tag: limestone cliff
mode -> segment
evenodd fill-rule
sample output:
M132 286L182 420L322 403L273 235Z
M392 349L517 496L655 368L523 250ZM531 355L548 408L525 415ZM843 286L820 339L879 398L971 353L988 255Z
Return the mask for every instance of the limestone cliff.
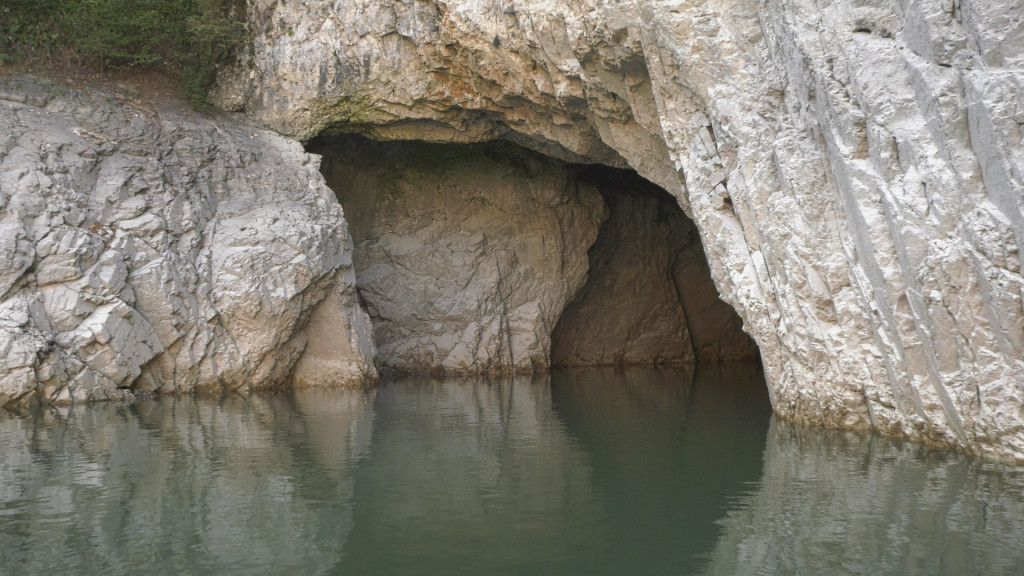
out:
M867 428L960 446L977 453L1024 460L1024 315L1019 251L1024 229L1024 0L843 0L823 4L806 0L638 0L631 2L519 0L250 0L251 52L221 78L217 101L276 132L303 141L326 132L360 132L379 139L472 142L505 139L562 161L632 168L671 194L697 226L719 294L736 310L760 349L774 408L783 417L833 426ZM359 308L347 226L315 163L296 143L227 118L200 118L183 111L137 109L108 97L4 78L0 90L0 404L106 398L134 390L168 391L272 385L291 377L301 383L372 379L375 373L369 320ZM551 302L563 302L579 280L577 271ZM537 315L535 327L558 317L553 308ZM535 358L543 358L543 330L534 338Z
M824 3L807 0L639 0L632 2L517 0L338 0L252 0L249 13L256 43L248 59L223 79L219 101L282 133L304 140L327 129L359 131L381 138L474 141L505 138L565 160L629 166L674 195L700 231L718 289L760 346L775 410L788 418L834 426L867 427L963 446L977 452L1024 460L1024 324L1019 246L1024 237L1024 95L1024 1L852 0Z
M113 398L141 391L182 392L271 386L289 379L304 385L370 382L377 376L369 320L356 301L350 241L340 208L318 173L318 162L296 143L227 118L202 118L183 110L151 108L120 101L111 94L81 92L35 80L0 77L0 406L18 406L37 399L50 403Z

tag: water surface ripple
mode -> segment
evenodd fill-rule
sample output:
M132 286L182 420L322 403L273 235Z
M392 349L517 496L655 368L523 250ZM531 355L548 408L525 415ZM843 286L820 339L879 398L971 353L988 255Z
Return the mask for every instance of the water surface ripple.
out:
M1024 469L871 435L810 429L771 420L764 384L754 370L738 367L712 370L571 370L539 378L394 381L371 391L336 390L214 399L170 398L127 405L103 404L16 414L0 412L0 574L929 574L1024 574Z

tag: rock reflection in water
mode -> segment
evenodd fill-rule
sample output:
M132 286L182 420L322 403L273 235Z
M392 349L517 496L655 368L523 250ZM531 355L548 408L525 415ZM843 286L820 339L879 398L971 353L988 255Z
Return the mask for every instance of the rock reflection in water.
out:
M760 490L736 502L734 508L721 523L725 531L716 548L707 575L802 574L856 575L868 574L989 575L1024 575L1024 468L971 458L909 442L867 434L813 429L774 420L770 429Z
M467 379L436 382L419 380L387 385L379 390L371 455L358 471L354 525L342 563L331 573L422 574L643 574L686 573L714 548L718 529L715 523L728 509L729 497L760 478L764 436L770 415L766 387L752 366L732 370L693 371L650 369L558 369L550 377L499 380Z
M571 433L580 439L592 457L595 483L603 495L608 533L599 574L692 574L714 547L718 534L715 523L729 509L732 498L760 479L764 436L771 413L765 384L755 366L739 364L731 367L669 370L636 368L627 370L585 369L554 372L552 386L555 409Z
M378 391L375 432L370 457L358 471L354 527L349 539L344 560L332 574L566 574L588 562L593 550L603 541L604 527L599 495L594 490L589 458L552 411L548 377L499 379L469 378L440 381L416 379L383 385Z
M0 413L0 575L31 574L596 574L1024 574L1024 470L875 436L802 428L770 420L766 388L753 367L731 370L560 370L541 378L399 381L368 391L337 390L225 399L167 399L126 406L96 405L19 417Z
M337 561L350 529L354 465L369 443L372 421L372 395L357 391L306 392L291 396L231 397L219 402L189 398L144 402L129 406L95 405L68 411L42 410L28 417L0 417L0 574L251 574L312 573Z

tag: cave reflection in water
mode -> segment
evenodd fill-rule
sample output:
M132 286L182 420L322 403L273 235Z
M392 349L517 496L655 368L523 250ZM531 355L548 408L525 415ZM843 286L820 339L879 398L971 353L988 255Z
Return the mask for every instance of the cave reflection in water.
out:
M763 382L751 370L563 370L540 379L397 381L373 391L316 391L220 400L166 399L127 406L99 405L25 415L0 414L0 573L213 574L1024 574L1024 470L870 435L813 430L771 421Z

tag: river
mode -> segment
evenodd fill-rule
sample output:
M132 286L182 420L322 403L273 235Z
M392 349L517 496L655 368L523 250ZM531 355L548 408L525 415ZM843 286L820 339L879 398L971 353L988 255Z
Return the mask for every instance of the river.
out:
M370 391L318 390L248 396L162 398L128 404L101 404L0 414L0 574L630 574L1024 574L1024 469L873 434L817 430L773 419L763 379L751 366L695 370L561 370L536 378L397 379Z

